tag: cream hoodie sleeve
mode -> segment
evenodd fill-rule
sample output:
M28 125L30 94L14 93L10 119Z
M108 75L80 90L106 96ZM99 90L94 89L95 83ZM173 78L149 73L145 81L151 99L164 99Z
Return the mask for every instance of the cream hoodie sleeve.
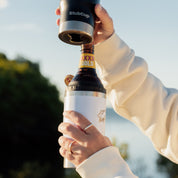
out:
M76 169L82 178L139 178L133 175L125 161L123 160L117 148L112 146L110 146L99 151L90 157L86 160L80 165Z
M95 57L101 76L102 82L107 90L108 96L116 112L120 115L128 119L136 124L151 140L158 152L178 164L178 92L177 90L164 87L162 83L154 76L148 72L148 68L146 63L142 58L135 56L134 51L129 48L115 33L111 38L100 44L95 47ZM114 147L107 147L91 156L80 165L78 166L77 171L83 178L137 178L132 173L126 163L121 157L118 150Z
M154 146L158 152L171 160L176 163L178 163L178 90L164 87L160 80L148 72L148 68L146 62L142 58L135 56L134 51L129 48L115 33L113 36L104 42L96 46L95 47L95 57L101 76L102 81L104 85L107 90L108 96L116 112L120 115L135 123L151 140Z

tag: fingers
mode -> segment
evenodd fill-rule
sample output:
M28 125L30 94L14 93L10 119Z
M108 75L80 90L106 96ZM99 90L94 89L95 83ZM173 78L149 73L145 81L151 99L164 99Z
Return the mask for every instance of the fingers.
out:
M57 15L60 15L60 9L58 7L55 11L56 16Z
M61 147L59 151L60 154L64 157L71 161L75 159L74 158L73 154L69 152L65 149L62 147Z
M63 115L75 124L77 125L82 129L83 129L90 124L92 123L81 114L77 112L73 111L64 111Z
M98 3L95 7L95 12L97 16L100 20L103 26L103 28L107 28L105 29L113 27L113 23L112 19L104 8L99 4Z
M59 137L58 142L61 147L63 147L63 149L68 150L68 151L73 153L73 148L75 144L76 144L78 143L73 140L64 136L60 136L62 137Z
M61 136L58 140L59 145L69 152L70 152L75 155L81 154L85 149L84 147L75 141L71 139L64 136Z
M85 128L91 124L91 122L81 114L77 112L73 111L65 111L63 114L65 118L69 119L69 120L75 124L84 131ZM87 130L88 135L89 133L96 134L94 133L98 134L99 131L97 130L95 126L93 126L88 129Z
M73 111L65 111L64 113L64 117L70 120L71 122L65 122L61 123L58 128L59 131L68 136L69 137L61 136L58 141L60 146L61 146L60 150L60 154L64 157L71 161L76 167L89 157L98 151L104 148L112 145L109 139L101 134L96 128L96 127L92 125L90 121L89 121L81 114L77 112ZM75 124L70 123L72 122Z
M58 131L77 141L82 144L82 142L85 142L86 140L86 134L81 130L77 128L77 127L70 123L68 123L64 122L60 124L58 128Z
M79 144L77 142L63 136L61 136L58 141L60 146L62 147L59 150L60 154L64 157L68 159L70 161L77 166L86 159L87 159L89 155L88 154L86 148L85 148Z
M57 26L61 25L60 24L60 19L57 19L56 22Z
M60 9L58 7L55 12L56 15L60 15L61 13L60 14ZM57 19L56 22L56 23L59 27L60 21L60 19Z
M111 23L112 19L111 18L105 9L99 4L98 3L95 7L95 12L97 16L103 24L110 23Z

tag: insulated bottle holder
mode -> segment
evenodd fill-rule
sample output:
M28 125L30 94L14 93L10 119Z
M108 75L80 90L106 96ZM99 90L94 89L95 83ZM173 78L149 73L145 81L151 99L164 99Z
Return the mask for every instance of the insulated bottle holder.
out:
M95 16L94 9L95 5L99 3L99 0L61 0L60 5L61 16L60 20L59 33L58 35L61 40L69 44L78 45L84 44L92 42L93 37L94 25Z

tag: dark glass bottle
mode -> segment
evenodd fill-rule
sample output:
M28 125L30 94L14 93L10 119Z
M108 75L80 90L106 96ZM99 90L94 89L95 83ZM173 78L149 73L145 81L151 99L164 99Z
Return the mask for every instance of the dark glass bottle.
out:
M99 92L106 93L106 91L103 86L100 80L97 75L96 70L94 55L94 46L91 44L86 44L81 46L81 56L79 64L79 69L77 73L69 84L67 90L74 91L94 91Z
M91 44L85 44L83 45L82 45L80 62L79 63L79 69L77 73L67 87L66 86L64 105L64 110L74 110L80 113L86 117L104 136L105 132L105 127L106 105L106 91L97 75L96 71L94 55L94 46ZM69 168L73 167L69 161L65 160L64 165L64 167ZM70 122L68 119L64 118L64 122Z

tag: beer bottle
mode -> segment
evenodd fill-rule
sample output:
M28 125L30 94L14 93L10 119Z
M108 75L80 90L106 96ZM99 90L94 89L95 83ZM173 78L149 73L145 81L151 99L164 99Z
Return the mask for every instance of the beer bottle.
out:
M83 44L81 47L81 56L79 64L79 68L77 73L71 81L66 88L65 93L64 106L64 110L73 110L78 112L85 116L104 136L105 132L105 127L106 105L106 91L97 75L96 71L94 55L94 45L90 44ZM64 167L67 168L71 168L75 166L67 160L64 160ZM71 122L66 118L64 118L64 122Z

